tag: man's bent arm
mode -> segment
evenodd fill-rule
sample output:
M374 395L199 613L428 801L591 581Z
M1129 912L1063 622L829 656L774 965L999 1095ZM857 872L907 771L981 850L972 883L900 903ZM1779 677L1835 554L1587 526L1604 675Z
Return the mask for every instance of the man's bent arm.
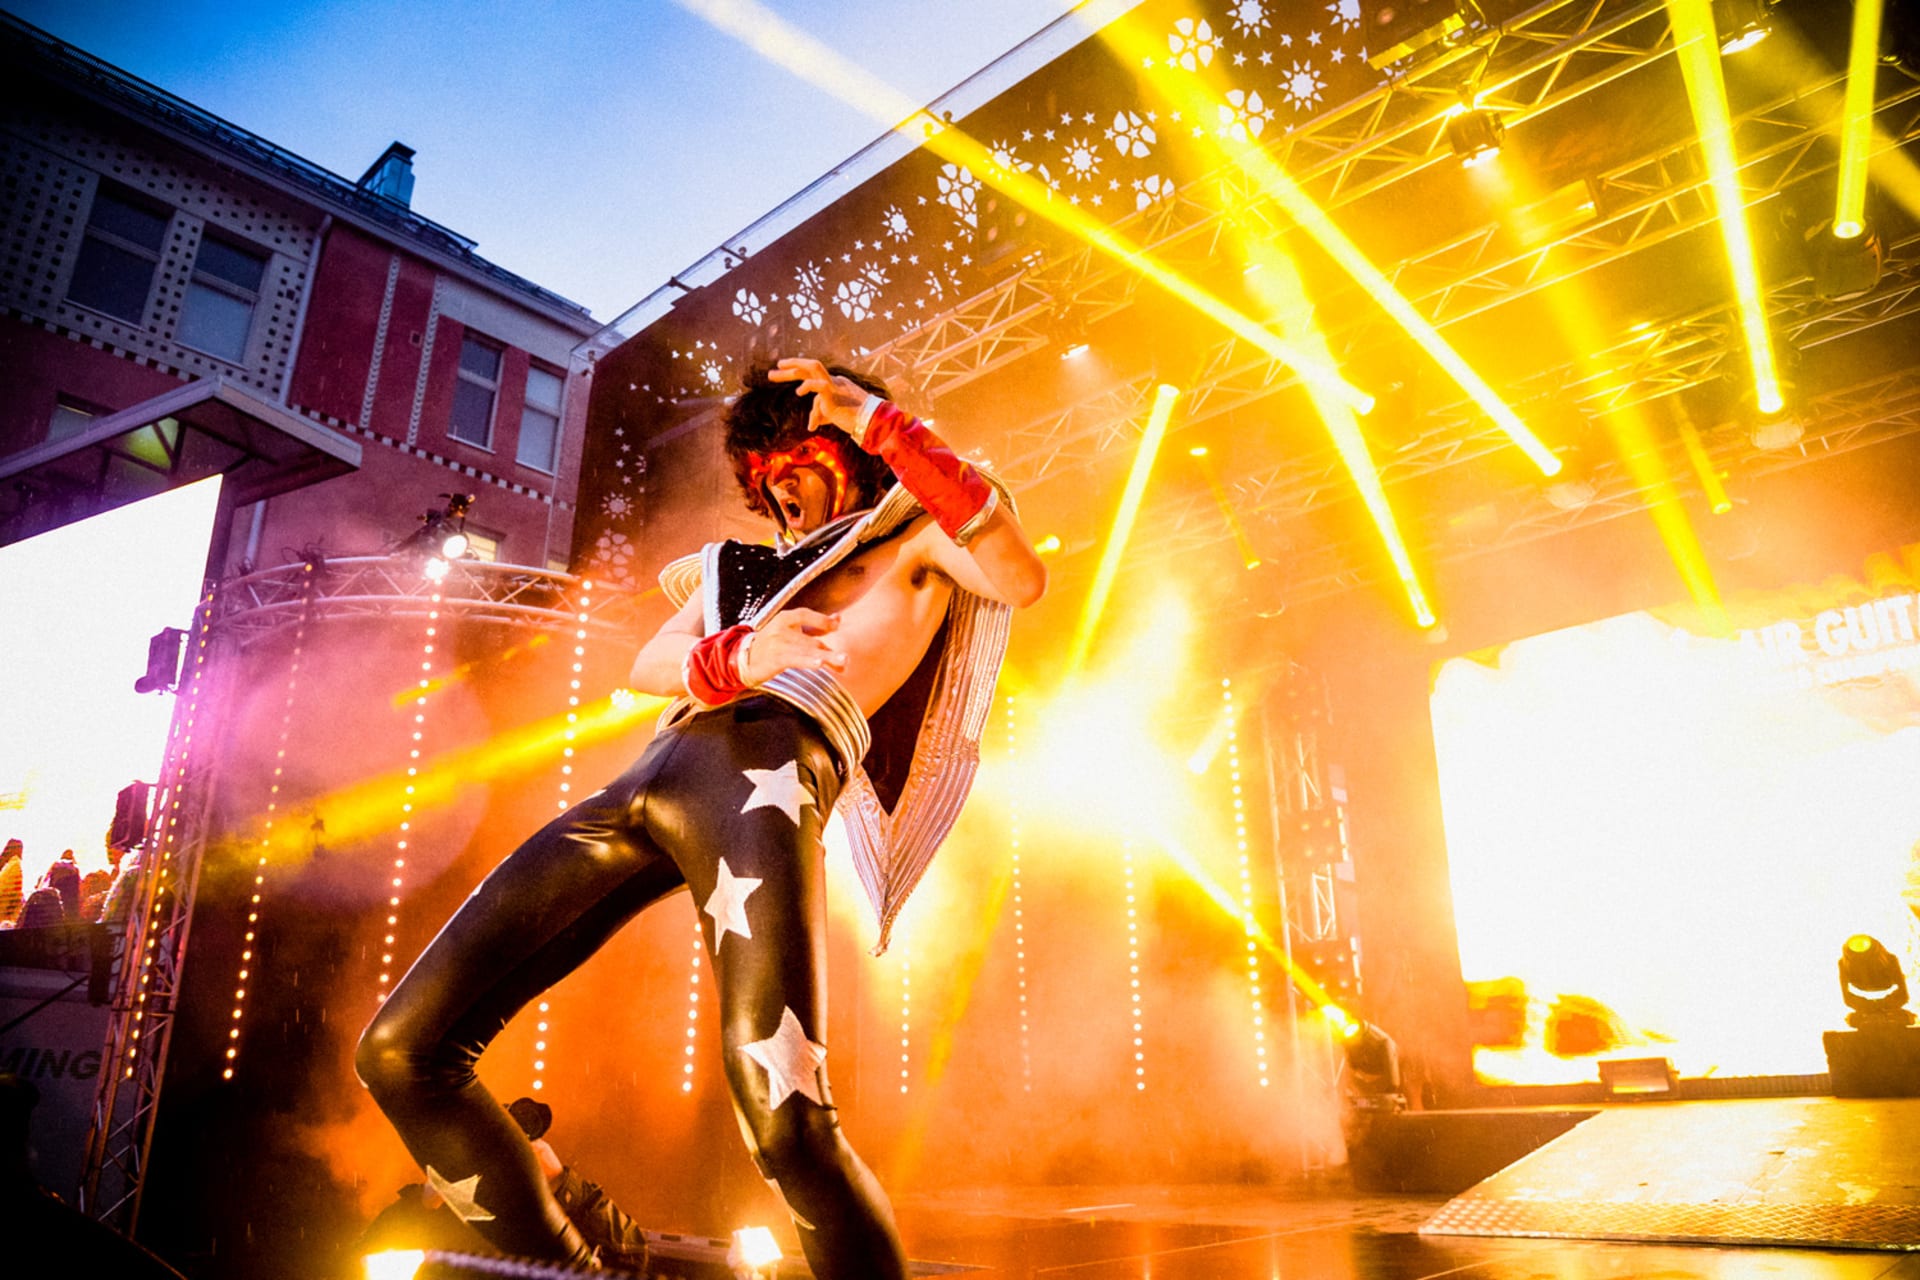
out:
M632 664L628 685L642 693L671 697L684 693L683 668L689 651L705 631L701 594L697 591L641 648Z
M922 541L931 562L964 590L1021 609L1039 601L1047 587L1047 570L1017 518L1003 505L997 507L965 547L958 546L935 524L928 522L916 536Z

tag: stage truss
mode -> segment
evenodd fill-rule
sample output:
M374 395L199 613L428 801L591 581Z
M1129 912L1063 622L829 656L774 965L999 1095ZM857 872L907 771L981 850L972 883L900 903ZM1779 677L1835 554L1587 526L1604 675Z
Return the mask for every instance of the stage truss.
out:
M1330 215L1456 157L1444 139L1445 121L1465 85L1512 130L1659 63L1674 50L1663 0L1554 0L1534 6L1456 47L1424 56L1377 88L1289 130L1268 153ZM1420 313L1442 330L1711 225L1718 215L1691 140L1661 146L1583 178L1591 209L1514 246L1513 226L1493 221L1380 267ZM1027 250L1000 281L867 356L881 376L930 402L1060 341L1061 323L1092 324L1132 306L1143 282L1135 271L1079 243ZM1600 415L1652 401L1741 372L1744 349L1732 300L1641 324L1603 350L1500 389L1510 404ZM1159 377L1148 371L1001 430L986 453L1016 493L1075 476L1137 443ZM1743 423L1700 424L1712 464L1735 482L1919 430L1909 378L1894 374L1796 405L1809 431L1797 449L1769 454L1751 447ZM1834 72L1743 110L1732 123L1747 206L1760 207L1809 180L1829 181L1844 75ZM1232 215L1287 235L1291 223L1270 197L1230 164L1178 188L1172 197L1117 221L1114 227L1161 261L1199 261L1220 248ZM1881 284L1863 299L1823 300L1807 274L1772 282L1765 306L1781 347L1807 350L1920 312L1920 239L1887 245ZM1371 422L1377 465L1389 489L1484 459L1512 443L1462 394L1387 429ZM1428 561L1486 552L1643 508L1617 463L1592 476L1600 493L1587 507L1563 512L1532 491L1511 490L1499 532L1468 541L1436 522L1403 530ZM1236 518L1265 530L1355 495L1331 441L1267 469L1223 478ZM1230 334L1207 347L1180 403L1183 428L1253 407L1297 381L1289 369ZM1281 593L1288 602L1315 599L1379 580L1387 571L1372 549L1293 545L1276 532L1291 566ZM1228 543L1235 535L1213 498L1200 494L1159 503L1152 515L1158 551L1170 556ZM1884 148L1907 148L1920 139L1920 84L1901 80L1875 103ZM716 411L708 404L660 434L676 436L705 423ZM1355 324L1326 334L1337 351L1367 337ZM1691 476L1678 441L1668 441L1670 475Z
M306 560L230 579L209 590L196 614L153 809L154 821L122 944L81 1184L83 1211L130 1237L137 1226L203 860L216 833L212 828L230 694L239 658L248 648L302 621L424 619L435 610L443 618L616 641L636 640L640 611L648 596L558 572L478 561L454 561L438 583L426 577L421 556L383 556Z

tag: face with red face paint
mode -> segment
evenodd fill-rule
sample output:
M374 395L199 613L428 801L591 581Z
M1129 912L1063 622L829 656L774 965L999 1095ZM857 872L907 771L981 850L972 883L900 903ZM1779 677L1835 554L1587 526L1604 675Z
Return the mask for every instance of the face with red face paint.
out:
M845 453L848 445L831 436L817 434L809 436L789 448L768 453L748 452L749 480L763 493L777 520L792 534L803 535L821 527L851 510L853 487Z

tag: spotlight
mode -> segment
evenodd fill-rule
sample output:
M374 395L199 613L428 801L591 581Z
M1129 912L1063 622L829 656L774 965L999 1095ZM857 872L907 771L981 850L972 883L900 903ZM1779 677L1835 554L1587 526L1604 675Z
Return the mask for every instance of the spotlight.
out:
M1868 223L1822 224L1809 233L1810 262L1816 293L1821 299L1840 300L1862 296L1872 291L1880 281L1884 250L1878 231Z
M421 526L392 550L395 555L424 557L423 571L430 581L441 582L448 574L449 562L464 558L470 550L470 540L464 531L465 520L474 502L474 494L440 494L445 503L443 508L429 509L419 517Z
M759 1277L770 1277L783 1255L770 1230L764 1227L748 1227L735 1231L726 1258L727 1264L735 1280L755 1280Z
M459 559L465 556L470 544L467 536L462 532L457 532L447 537L442 541L440 554L442 558L449 560Z
M1372 1111L1400 1111L1406 1106L1396 1044L1375 1025L1354 1018L1343 1011L1339 1027L1346 1070L1348 1105L1354 1109Z
M417 1274L425 1260L425 1252L421 1250L387 1250L365 1255L363 1263L366 1280L409 1280Z
M1463 167L1476 167L1497 158L1504 136L1504 123L1496 113L1485 108L1462 106L1449 115L1445 127L1445 133L1450 147L1461 159Z
M444 581L450 572L450 564L445 560L436 556L428 559L423 566L422 571L424 576L430 581L437 583Z
M1061 351L1061 360L1071 361L1090 352L1090 344L1084 341L1079 341L1070 344Z
M1857 1029L1872 1026L1912 1026L1916 1016L1907 1008L1908 988L1898 959L1873 937L1861 934L1850 937L1844 944L1838 966L1842 997L1849 1009L1847 1024Z
M1751 429L1750 440L1756 448L1767 451L1778 451L1791 448L1799 444L1805 433L1804 426L1796 414L1781 414L1760 419Z
M177 686L182 650L186 636L185 631L177 628L165 628L150 638L145 674L135 680L134 688L137 693L174 690Z
M1766 38L1771 32L1770 16L1765 0L1714 0L1712 7L1714 26L1721 42L1720 49L1722 56L1730 56L1753 46Z

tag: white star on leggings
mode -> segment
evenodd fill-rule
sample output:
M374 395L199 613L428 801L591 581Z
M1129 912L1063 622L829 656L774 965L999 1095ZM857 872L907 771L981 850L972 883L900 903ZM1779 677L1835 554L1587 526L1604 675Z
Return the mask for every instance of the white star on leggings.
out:
M771 1037L741 1046L740 1051L767 1070L770 1109L778 1109L788 1097L797 1092L820 1105L826 1105L818 1071L826 1059L826 1046L810 1041L791 1007L784 1007L778 1030Z
M456 1182L449 1181L430 1165L426 1167L428 1186L443 1199L448 1209L463 1222L494 1221L495 1215L478 1205L476 1197L480 1175L476 1174Z
M717 864L718 873L715 887L702 910L714 920L714 951L717 955L726 932L733 932L749 940L752 936L746 909L746 900L762 883L761 878L736 877L723 857Z
M745 769L742 774L753 784L753 791L741 809L743 814L760 807L776 807L799 825L801 808L814 806L814 800L803 783L797 778L797 762L790 761L775 770Z

